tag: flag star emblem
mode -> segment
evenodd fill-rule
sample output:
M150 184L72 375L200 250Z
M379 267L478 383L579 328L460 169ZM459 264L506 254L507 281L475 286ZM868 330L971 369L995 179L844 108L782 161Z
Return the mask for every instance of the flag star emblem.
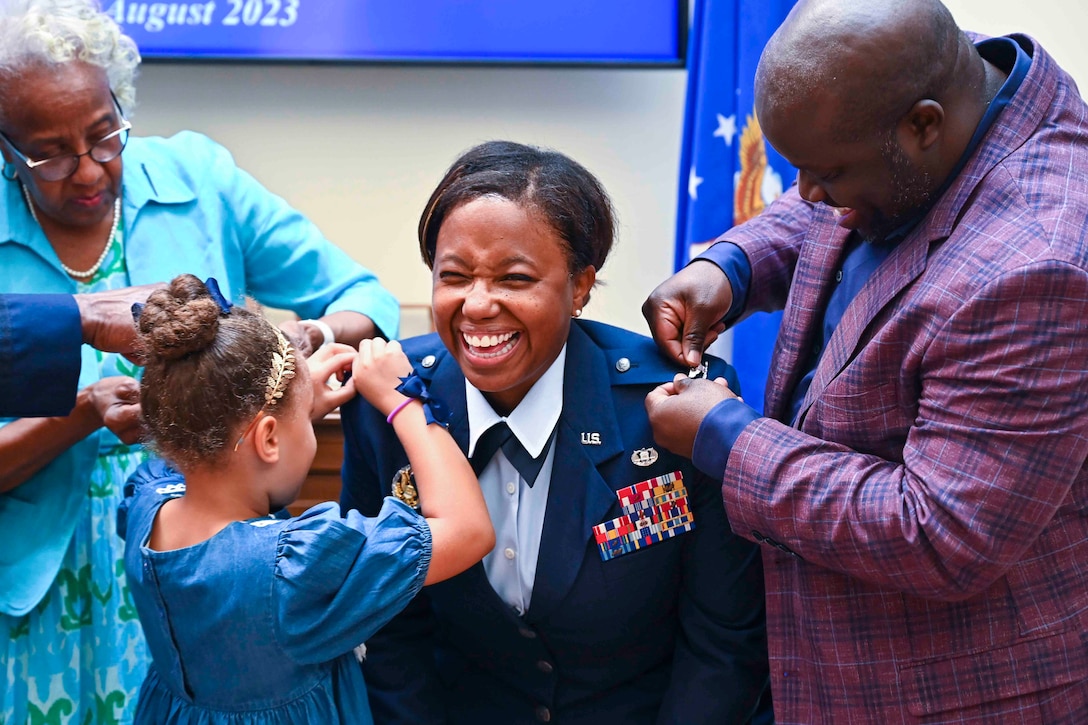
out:
M692 167L689 172L688 189L689 195L692 200L697 200L697 191L699 186L703 183L704 179L698 176L694 167Z
M722 137L727 146L731 146L737 132L736 125L736 118L735 114L727 117L720 114L716 114L718 126L713 133L713 137Z

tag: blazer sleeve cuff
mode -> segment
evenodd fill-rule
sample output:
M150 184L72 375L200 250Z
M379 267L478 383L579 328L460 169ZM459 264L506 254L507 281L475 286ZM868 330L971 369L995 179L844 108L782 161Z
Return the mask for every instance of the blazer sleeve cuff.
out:
M694 444L692 461L701 471L719 481L723 479L729 456L732 448L747 425L760 417L758 412L738 399L732 398L721 402L710 411L700 424Z
M720 268L729 280L732 290L733 298L732 305L723 319L728 321L737 318L745 308L752 274L751 265L746 255L737 244L723 241L715 244L698 256L692 262L700 260L712 262Z

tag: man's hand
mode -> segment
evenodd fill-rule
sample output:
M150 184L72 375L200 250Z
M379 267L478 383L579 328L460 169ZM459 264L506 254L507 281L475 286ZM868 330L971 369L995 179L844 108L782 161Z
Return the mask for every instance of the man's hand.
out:
M678 272L657 287L643 304L642 311L655 341L669 357L685 367L694 367L700 364L703 351L725 328L721 321L728 311L733 301L732 289L727 277L716 264L706 261L696 261Z
M165 287L164 283L158 283L107 291L74 295L80 314L84 342L102 351L120 353L136 362L140 362L134 355L135 350L136 330L132 314L132 304L143 303L152 291Z
M704 418L720 401L739 397L730 390L724 378L718 378L713 381L702 379L691 379L683 374L677 374L673 381L659 386L647 395L645 404L656 442L673 453L691 458L697 433Z

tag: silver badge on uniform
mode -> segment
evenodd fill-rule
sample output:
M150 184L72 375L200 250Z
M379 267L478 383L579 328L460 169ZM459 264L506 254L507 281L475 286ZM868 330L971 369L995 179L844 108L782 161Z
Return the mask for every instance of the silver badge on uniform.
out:
M688 373L688 379L699 379L707 377L708 369L708 363L704 361L698 365L691 368Z
M659 456L658 452L652 447L646 447L648 448L638 449L633 452L631 456L631 460L635 465L644 467L649 466L656 462Z

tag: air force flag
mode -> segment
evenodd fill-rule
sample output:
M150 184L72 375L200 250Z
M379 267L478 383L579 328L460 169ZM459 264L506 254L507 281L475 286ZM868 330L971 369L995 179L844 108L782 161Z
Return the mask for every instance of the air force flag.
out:
M796 172L765 143L753 110L753 83L756 67L764 45L792 8L795 0L696 0L688 54L688 86L679 184L675 268L679 269L728 229L758 214L794 180ZM731 363L736 367L746 400L760 410L770 360L781 314L756 313L733 328Z

